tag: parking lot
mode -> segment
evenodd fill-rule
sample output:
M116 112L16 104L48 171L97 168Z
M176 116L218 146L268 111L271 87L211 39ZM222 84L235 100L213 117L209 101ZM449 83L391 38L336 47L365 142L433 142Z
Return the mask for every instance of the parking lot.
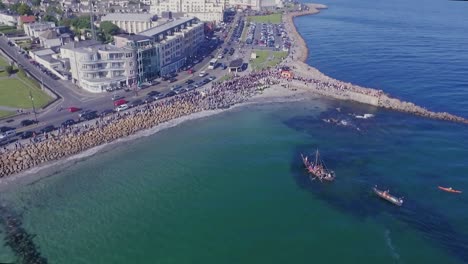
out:
M249 22L246 29L245 44L249 45L256 49L270 49L277 50L288 51L291 45L291 43L282 23L278 24Z

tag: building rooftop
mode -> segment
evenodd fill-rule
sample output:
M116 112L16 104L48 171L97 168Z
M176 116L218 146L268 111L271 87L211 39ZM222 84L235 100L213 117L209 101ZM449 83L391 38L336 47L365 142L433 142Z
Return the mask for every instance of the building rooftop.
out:
M83 41L75 42L71 42L64 45L62 48L69 49L79 48L88 47L101 44L100 42L93 40L85 40Z
M111 13L106 15L101 18L101 21L137 21L141 22L156 21L155 16L154 14L140 13Z
M119 37L138 42L139 41L151 40L151 38L147 36L132 34L133 35L125 34L118 34L120 35L116 35L116 37Z
M55 52L51 49L42 49L40 50L30 51L37 56L45 56L55 54Z
M138 34L151 37L162 33L189 21L194 20L196 19L192 17L184 17L182 18L170 21L166 23L149 29L141 32Z
M236 59L230 62L229 67L232 68L238 68L242 66L243 64L243 60L239 58L240 59Z
M32 23L36 21L36 17L34 16L20 16L19 18L20 22L25 23Z

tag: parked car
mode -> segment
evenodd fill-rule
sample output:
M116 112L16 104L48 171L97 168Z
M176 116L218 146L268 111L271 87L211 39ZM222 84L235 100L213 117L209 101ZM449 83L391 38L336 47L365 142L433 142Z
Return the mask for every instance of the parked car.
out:
M211 76L207 78L211 81L212 81L216 79L216 77L212 76Z
M177 81L177 79L176 78L172 78L167 81L170 83L172 83Z
M177 94L175 93L177 92L171 91L167 93L166 96L167 97L171 97Z
M62 127L66 127L74 125L76 123L73 119L69 119L67 120L63 122L62 122L61 126L62 124Z
M56 129L55 128L53 125L49 125L45 127L40 130L41 133L48 133Z
M153 96L149 96L145 98L144 101L146 103L150 103L156 100L154 98Z
M12 127L11 127L4 126L0 127L0 133L2 133L10 130L14 130L16 128Z
M34 131L27 131L23 132L19 135L21 139L25 139L30 138L34 135Z
M80 118L89 113L94 112L91 110L84 110L80 112L78 116L80 117Z
M114 101L114 106L119 106L127 103L129 102L123 99L119 99L119 100Z
M176 85L170 88L170 89L174 91L175 90L177 90L183 87L180 85Z
M189 79L184 83L188 84L188 85L193 83L194 81L191 79Z
M98 116L96 111L92 111L92 112L86 114L81 117L86 120L91 120L97 118Z
M154 96L160 94L160 92L156 91L152 91L148 93L147 96Z
M21 124L24 128L24 126L28 126L32 125L36 123L36 121L28 119L23 120L21 122Z
M114 110L110 109L105 109L107 110L103 110L100 114L101 118L102 117L106 116L114 112Z
M9 130L7 131L6 131L2 133L0 133L0 139L4 139L9 138L16 136L16 130Z
M125 110L130 108L129 107L127 104L121 104L123 105L119 105L116 109L117 113L118 112Z
M138 99L136 100L135 100L129 104L128 103L129 107L135 107L140 105L144 103L142 100Z

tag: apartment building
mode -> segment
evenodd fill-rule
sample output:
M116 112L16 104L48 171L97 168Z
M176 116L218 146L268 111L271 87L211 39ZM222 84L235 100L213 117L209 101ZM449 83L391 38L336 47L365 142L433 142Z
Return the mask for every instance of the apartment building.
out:
M105 21L109 21L116 25L121 29L128 33L134 33L136 34L142 31L144 31L157 26L157 21L156 17L152 14L140 13L109 13L101 18L101 22Z
M51 29L55 28L55 23L53 22L34 22L36 23L31 23L23 24L23 28L26 35L35 38L37 38L42 34L48 30Z
M202 21L213 22L219 22L223 21L224 8L225 8L224 0L151 0L150 13L161 15L164 12L184 13L187 17L195 17Z
M194 18L183 17L179 19L173 20L159 26L140 33L140 35L151 37L158 49L160 65L160 75L163 76L176 71L182 67L186 62L187 57L193 55L198 49L204 38L204 25L198 19Z
M137 65L135 61L136 57L136 53L134 49L127 47L118 47L106 44L99 44L97 45L85 46L85 45L75 48L74 45L65 46L61 48L61 57L68 59L73 82L89 92L98 93L106 91L109 88L115 88L133 85L137 80Z
M145 36L139 35L126 35L123 34L114 36L115 47L127 47L135 50L136 57L137 71L137 80L139 84L152 80L159 77L160 71L160 59L159 50L156 44L154 43L153 38Z

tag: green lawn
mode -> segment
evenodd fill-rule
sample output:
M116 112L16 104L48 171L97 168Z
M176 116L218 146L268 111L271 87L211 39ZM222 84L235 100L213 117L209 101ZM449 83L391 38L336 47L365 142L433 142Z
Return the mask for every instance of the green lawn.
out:
M5 34L17 32L18 30L14 27L9 26L5 25L0 25L0 32Z
M251 65L254 70L259 70L264 69L270 67L274 67L280 63L287 55L288 53L284 51L280 51L260 50L254 50L257 56L257 58L251 61Z
M273 14L260 16L250 16L248 17L248 21L252 21L258 23L265 23L280 24L282 21L282 14L278 13Z
M34 85L32 89L19 80L15 78L7 78L5 79L0 79L0 105L4 106L20 108L32 108L31 101L29 96L30 89L34 100L35 107L39 108L47 104L47 103L53 99ZM27 83L31 84L35 81L29 79Z
M12 112L0 110L0 118L2 118L10 116L15 114L16 113Z

